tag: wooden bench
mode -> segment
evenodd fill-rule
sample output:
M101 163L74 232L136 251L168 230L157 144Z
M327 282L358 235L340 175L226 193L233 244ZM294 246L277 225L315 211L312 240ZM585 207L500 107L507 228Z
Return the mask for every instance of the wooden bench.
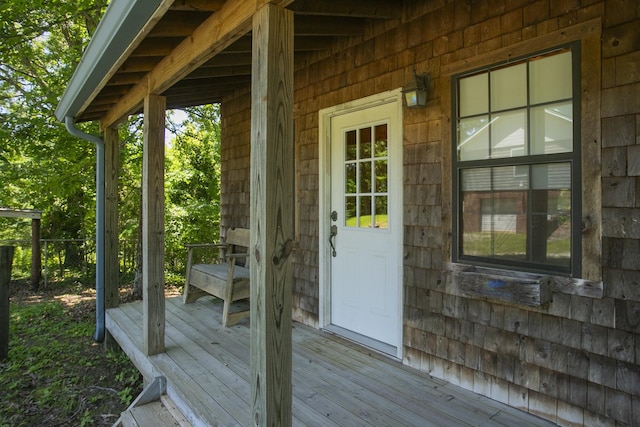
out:
M186 276L183 298L185 304L190 303L205 295L210 294L224 301L222 321L224 327L230 326L249 315L249 309L231 312L231 304L235 301L250 298L250 273L247 253L249 244L250 230L242 228L228 229L226 235L222 243L194 244L185 245L188 249ZM219 252L219 261L214 264L193 264L193 251L197 248L217 248Z

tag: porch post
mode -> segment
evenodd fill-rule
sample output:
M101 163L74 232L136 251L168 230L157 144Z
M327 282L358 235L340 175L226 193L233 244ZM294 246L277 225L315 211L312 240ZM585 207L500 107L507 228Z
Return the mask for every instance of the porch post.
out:
M116 307L119 305L119 265L118 242L119 229L118 228L118 193L119 161L119 137L117 128L105 128L104 136L105 152L105 241L104 249L105 257L105 270L104 274L105 288L105 309ZM113 347L114 343L107 330L105 337L105 347Z
M39 287L42 275L41 246L40 240L41 238L41 218L38 216L33 218L31 223L32 233L32 244L31 267L31 274L30 279L33 291L37 291Z
M292 278L291 254L293 249L293 186L294 150L293 127L293 12L267 3L253 17L251 144L251 245L249 250L251 255L251 343L252 421L255 426L290 426L292 421L291 349L292 310L291 306Z
M105 151L105 196L106 200L105 209L105 308L117 307L119 303L119 289L118 285L119 275L118 242L118 188L119 166L119 138L117 129L111 128L107 128L104 133Z
M164 352L165 312L164 287L164 158L166 98L158 95L146 95L144 102L144 132L143 155L142 190L142 216L143 278L143 325L144 343L143 350L146 355L152 355Z

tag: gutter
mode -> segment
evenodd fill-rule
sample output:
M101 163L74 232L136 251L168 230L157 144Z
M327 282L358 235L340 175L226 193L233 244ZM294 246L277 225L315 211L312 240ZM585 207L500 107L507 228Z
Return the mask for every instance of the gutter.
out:
M112 0L107 8L80 61L64 92L54 113L58 121L62 122L67 116L78 117L86 102L94 97L110 75L127 50L133 46L141 32L149 29L149 22L154 19L159 19L174 1L168 0Z
M105 258L104 254L105 230L105 147L104 142L100 137L83 132L75 127L75 119L68 115L65 119L66 130L73 136L94 143L97 149L96 162L96 169L97 173L96 180L96 331L94 337L95 342L103 342L105 337Z

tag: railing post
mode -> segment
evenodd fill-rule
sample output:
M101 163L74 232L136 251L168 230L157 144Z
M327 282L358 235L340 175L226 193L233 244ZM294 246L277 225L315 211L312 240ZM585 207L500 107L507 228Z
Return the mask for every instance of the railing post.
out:
M31 269L31 285L34 292L38 291L42 275L41 243L40 239L41 235L41 218L32 218L32 246Z
M9 302L9 285L11 278L11 273L14 250L14 246L0 246L0 360L6 359L8 355L9 343L9 321L10 317Z

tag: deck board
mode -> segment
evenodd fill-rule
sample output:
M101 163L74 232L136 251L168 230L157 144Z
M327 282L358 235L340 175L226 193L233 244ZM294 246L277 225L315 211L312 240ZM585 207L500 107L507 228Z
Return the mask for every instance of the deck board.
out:
M298 324L293 325L293 426L300 426L490 426L519 425L554 426L544 420L418 372L382 355L338 337ZM206 296L192 304L184 305L180 298L167 298L166 303L166 320L165 353L149 357L142 355L142 303L131 303L107 310L107 328L146 378L163 375L167 378L167 392L192 425L251 425L250 392L250 333L247 319L230 328L221 328L221 303Z

